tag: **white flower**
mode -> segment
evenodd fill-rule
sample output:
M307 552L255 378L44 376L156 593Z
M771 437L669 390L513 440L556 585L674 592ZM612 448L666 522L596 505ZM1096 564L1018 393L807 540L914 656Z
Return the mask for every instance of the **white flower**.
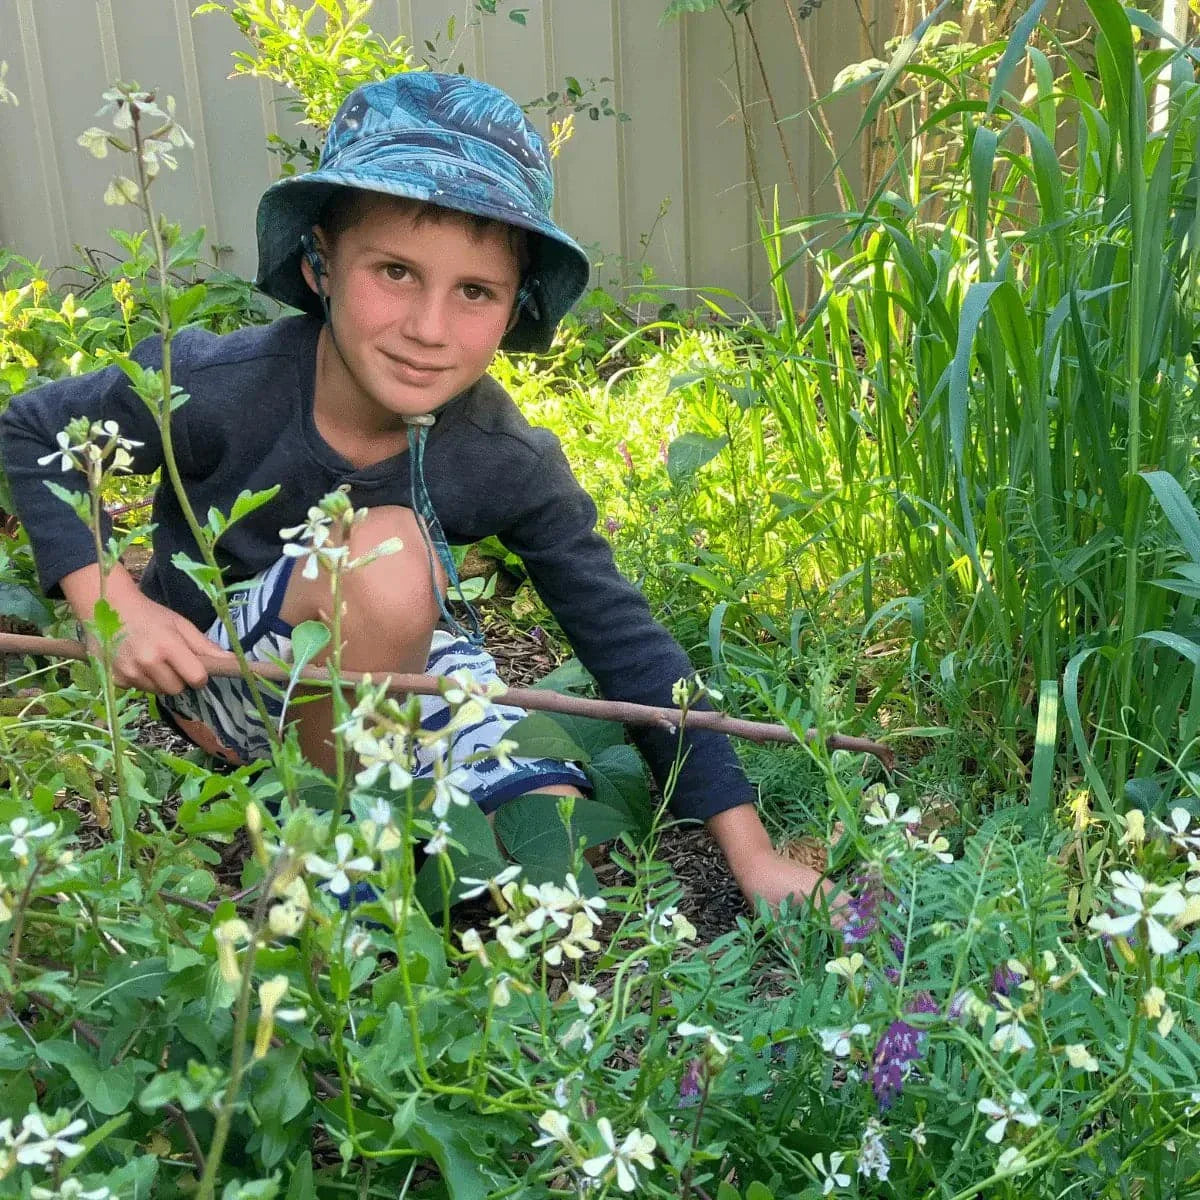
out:
M1191 817L1187 810L1181 807L1174 807L1169 814L1169 824L1154 818L1156 826L1178 847L1185 850L1200 850L1200 830L1190 830Z
M56 435L56 442L59 449L37 459L37 464L44 467L57 460L61 461L61 471L66 472L76 468L77 463L73 453L79 451L82 447L72 445L69 436L65 430L60 430Z
M336 895L343 895L349 891L350 883L349 873L368 871L373 868L373 860L368 856L350 857L353 849L353 839L349 833L339 833L336 837L334 843L336 858L333 863L315 854L309 854L304 861L308 871L329 880L329 890Z
M524 884L521 890L525 897L534 901L536 906L524 917L522 923L524 928L535 932L541 930L548 919L560 930L567 929L570 924L573 902L570 892L549 882L540 886L528 883Z
M1136 872L1113 871L1109 876L1114 885L1112 900L1132 910L1119 918L1104 914L1092 918L1089 924L1094 931L1112 936L1125 936L1144 921L1146 928L1146 934L1151 950L1160 956L1178 950L1179 940L1155 918L1179 916L1187 907L1181 888L1176 883L1163 888L1149 883Z
M582 895L577 880L573 873L568 873L564 879L565 888L574 905L586 918L593 927L600 925L603 921L599 911L607 907L606 902L603 898L598 896L591 897Z
M890 1165L890 1160L882 1134L882 1125L877 1119L871 1118L866 1122L858 1154L858 1173L869 1179L874 1176L881 1181L887 1181Z
M900 813L900 796L894 792L887 792L880 800L875 802L864 819L866 824L882 828L897 825L905 826L917 824L920 819L920 810L912 806Z
M842 1058L849 1055L851 1047L851 1037L867 1035L871 1031L868 1025L859 1023L847 1029L823 1029L817 1031L821 1041L823 1052L831 1053L837 1058Z
M510 772L513 768L512 754L519 750L519 744L516 740L502 738L491 747L491 757L495 759L501 768Z
M825 972L840 976L852 981L865 962L863 955L857 951L848 956L840 957L825 964Z
M652 1152L656 1149L657 1143L651 1135L642 1133L636 1128L629 1133L618 1148L611 1124L606 1117L601 1117L596 1124L605 1147L606 1152L585 1161L582 1165L584 1172L594 1179L605 1173L610 1164L615 1165L617 1184L621 1191L632 1192L637 1184L636 1166L640 1165L648 1170L653 1168Z
M1092 1055L1085 1044L1070 1044L1065 1047L1065 1052L1069 1062L1072 1067L1090 1072L1098 1070L1100 1064L1096 1057Z
M846 1157L844 1153L836 1152L831 1154L828 1169L825 1165L824 1156L820 1153L814 1155L811 1161L814 1168L822 1179L822 1195L826 1196L830 1194L837 1188L847 1188L852 1180L849 1174L839 1172L839 1168Z
M911 1130L907 1135L919 1149L924 1149L927 1143L926 1130L923 1120Z
M915 851L928 854L943 863L948 864L954 862L953 855L949 853L949 841L935 829L927 839L922 839L907 831L906 837L911 848Z
M359 824L366 842L370 848L384 854L403 845L403 837L395 822L391 804L382 797L375 797L372 802L365 816Z
M547 965L556 966L561 964L563 956L573 960L581 959L585 951L597 952L601 946L591 935L593 927L584 912L576 912L572 919L571 928L563 938L545 950L543 957Z
M47 822L36 828L32 828L29 820L24 817L17 817L9 824L10 833L0 835L0 844L12 842L11 852L22 863L28 860L31 848L30 839L46 839L55 832L56 827L53 822Z
M1020 1012L1007 997L1001 996L996 998L999 1008L996 1013L997 1026L990 1041L991 1050L998 1052L1014 1053L1032 1049L1034 1045L1032 1039L1024 1027Z
M981 1099L977 1105L977 1110L993 1122L984 1136L994 1144L998 1144L1003 1140L1009 1121L1014 1122L1029 1128L1037 1127L1041 1120L1040 1116L1029 1108L1027 1095L1015 1090L1011 1095L1007 1105L1003 1105L990 1098Z
M1010 1146L1005 1149L1000 1156L997 1166L1001 1172L1009 1174L1020 1173L1028 1169L1028 1161L1024 1154L1016 1147Z
M77 1179L67 1178L56 1189L33 1186L30 1192L31 1200L106 1200L113 1195L107 1185L86 1191Z
M490 962L481 938L477 930L473 928L468 928L459 935L462 946L464 952L477 958L483 966L488 966Z
M498 896L501 888L506 884L514 880L519 876L521 869L520 864L514 864L502 871L492 879L486 880L463 876L458 881L460 885L468 885L467 889L459 892L458 900L467 900L479 897L486 891L490 891Z
M222 922L213 929L213 937L217 952L219 971L225 982L232 985L240 983L241 975L235 948L238 943L250 939L250 929L246 922L238 917Z
M115 176L109 183L103 195L103 203L112 206L118 206L126 204L138 204L140 199L140 190L136 182L125 176Z
M567 984L567 992L576 1002L581 1013L585 1015L590 1015L596 1011L595 999L597 995L597 989L591 985L581 984L572 980Z
M309 507L306 521L300 525L279 529L279 537L285 541L298 541L305 542L318 549L327 543L332 533L332 518L316 505Z
M268 915L268 924L271 931L277 937L295 936L302 928L310 906L310 900L307 887L302 879L296 877L281 890L279 900L270 909Z
M584 1053L590 1053L595 1043L589 1026L586 1020L582 1017L576 1019L559 1038L559 1044L566 1050L577 1040L581 1041Z
M709 1025L700 1026L684 1021L678 1024L676 1031L680 1037L697 1036L703 1037L718 1057L723 1058L728 1055L733 1044L743 1040L741 1035L719 1034Z
M109 144L109 132L99 127L93 126L83 131L77 138L77 144L86 149L96 158L103 158L107 155Z
M368 930L359 925L353 925L349 930L345 938L344 945L347 953L353 960L361 957L371 948L371 938Z
M493 980L491 990L491 1001L494 1006L502 1008L507 1006L512 1000L510 987L511 977L505 973L501 973Z
M496 930L496 939L512 959L517 959L526 956L526 949L519 939L516 930L505 921Z
M355 774L355 782L362 787L371 787L383 771L387 769L389 787L394 791L403 791L410 787L413 781L411 770L412 756L409 737L403 732L386 732L364 731L352 740L353 748L360 761L361 769Z
M471 804L471 798L469 794L446 777L435 779L432 804L432 811L435 817L441 819L445 817L452 804L465 807Z
M430 857L446 853L449 848L449 836L451 832L451 827L443 821L438 821L434 835L424 844L424 853Z
M36 1112L27 1114L22 1120L22 1130L16 1141L16 1157L19 1164L49 1166L55 1154L70 1158L83 1154L83 1147L69 1140L87 1129L87 1123L82 1119L73 1120L63 1128L52 1132L48 1129L42 1115Z
M557 1143L566 1143L570 1140L569 1129L569 1121L565 1113L551 1109L545 1111L538 1119L538 1127L544 1131L543 1136L537 1139L531 1144L535 1147Z

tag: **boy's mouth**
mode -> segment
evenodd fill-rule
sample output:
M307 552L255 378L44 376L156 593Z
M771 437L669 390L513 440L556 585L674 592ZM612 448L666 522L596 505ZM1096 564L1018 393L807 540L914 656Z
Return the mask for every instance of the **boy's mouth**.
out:
M394 371L403 381L416 383L431 382L448 368L443 366L423 363L389 353L384 350L383 355L390 363Z

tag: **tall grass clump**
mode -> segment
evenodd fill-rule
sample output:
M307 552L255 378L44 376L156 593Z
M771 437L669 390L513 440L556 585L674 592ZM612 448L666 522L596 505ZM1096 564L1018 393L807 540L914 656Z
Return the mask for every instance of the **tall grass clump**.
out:
M974 716L1033 732L1045 759L1068 731L1098 801L1112 804L1111 781L1154 771L1170 747L1191 747L1200 715L1195 679L1200 650L1193 623L1200 530L1192 505L1197 373L1193 353L1198 231L1196 147L1200 116L1194 49L1140 50L1135 33L1160 34L1152 20L1111 0L1089 0L1095 41L1069 47L1035 24L1044 5L1036 2L1007 39L989 48L994 69L984 95L977 71L939 77L948 100L921 125L903 129L902 86L924 29L918 29L879 78L863 124L890 110L897 152L892 173L854 212L818 215L765 230L781 318L750 350L755 379L778 420L799 506L791 517L817 580L861 578L868 625L902 613L929 626L922 647L929 673L951 685L969 675ZM782 270L800 255L810 255L823 285L820 301L807 315L796 312ZM905 149L932 133L958 153L951 169L929 180ZM1169 108L1151 128L1155 83L1165 66L1172 77ZM871 581L885 581L892 603L875 611Z

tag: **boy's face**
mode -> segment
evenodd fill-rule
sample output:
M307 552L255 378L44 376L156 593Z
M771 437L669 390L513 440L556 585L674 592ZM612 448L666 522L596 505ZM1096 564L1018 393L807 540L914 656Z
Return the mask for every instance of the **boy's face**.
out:
M326 273L322 281L329 300L337 351L347 374L357 422L367 428L396 428L396 417L432 412L476 382L485 372L508 328L519 283L519 266L506 226L479 228L451 213L444 218L420 217L383 199L366 207L356 222L334 239L319 237ZM314 283L307 261L302 267L311 287Z

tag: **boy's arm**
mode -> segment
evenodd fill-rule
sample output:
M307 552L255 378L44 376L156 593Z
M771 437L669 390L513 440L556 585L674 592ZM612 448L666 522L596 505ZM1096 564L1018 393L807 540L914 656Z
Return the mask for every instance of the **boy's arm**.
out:
M126 568L118 563L112 568L104 585L105 598L121 619L122 631L113 660L113 677L118 686L130 686L161 694L178 694L187 686L201 688L207 681L209 668L219 662L236 662L233 655L217 646L186 618L144 596ZM59 582L65 598L79 621L90 621L101 594L101 573L98 564L94 563L64 575Z
M43 465L37 461L56 450L56 435L74 418L82 416L92 421L116 421L122 437L141 443L132 450L132 471L147 475L161 464L161 441L155 419L117 366L76 377L65 378L13 397L6 411L0 414L0 453L18 514L29 535L43 591L52 598L58 594L63 576L96 561L92 533L73 511L44 486L47 478L72 491L86 490L84 475L74 470L61 470L57 461ZM136 346L133 357L142 365L158 367L162 358L157 337ZM106 519L103 535L106 540L111 530Z
M706 820L706 827L720 848L735 880L752 905L759 897L774 907L786 898L795 904L806 902L818 889L827 897L832 886L811 868L790 859L775 850L753 804L743 804L718 813ZM820 903L821 896L816 896L815 902Z
M519 490L524 517L501 538L521 557L540 595L559 621L584 665L597 679L605 697L670 706L672 683L694 671L682 648L652 617L644 596L617 571L607 542L595 530L596 508L572 475L554 439L549 441L534 472L527 474ZM822 885L817 873L775 851L755 809L755 794L725 736L697 730L684 732L685 754L680 771L673 771L679 747L675 736L658 730L632 729L631 733L661 785L674 773L676 785L671 807L676 816L702 819L727 859L731 872L749 900L761 897L773 905L788 897L803 901Z

